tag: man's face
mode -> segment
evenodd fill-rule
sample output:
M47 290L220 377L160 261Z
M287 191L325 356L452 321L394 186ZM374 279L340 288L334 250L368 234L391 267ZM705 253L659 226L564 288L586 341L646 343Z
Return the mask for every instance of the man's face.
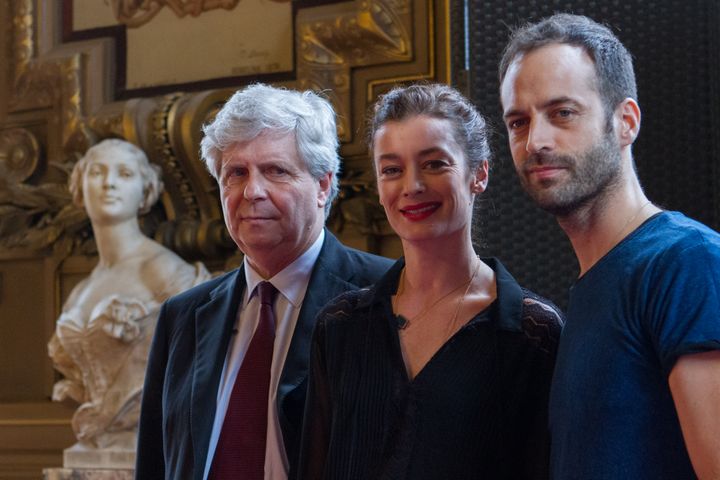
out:
M250 141L236 144L222 153L219 179L222 207L226 225L232 238L257 271L268 278L296 259L313 243L324 224L324 208L329 194L331 173L326 174L319 180L314 179L298 155L294 133L284 134L266 132Z
M596 75L593 61L581 48L564 44L551 44L518 57L511 63L501 87L501 97L512 156L522 185L540 207L556 215L565 216L607 193L618 183L621 173L621 150L604 110L596 85Z

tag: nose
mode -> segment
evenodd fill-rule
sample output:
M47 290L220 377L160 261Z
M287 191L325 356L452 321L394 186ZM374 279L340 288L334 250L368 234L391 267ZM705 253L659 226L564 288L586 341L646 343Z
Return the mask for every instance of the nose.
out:
M404 196L412 196L424 192L426 187L422 176L419 171L415 168L408 168L405 176L404 187Z
M252 202L266 198L267 191L264 177L260 174L252 172L248 174L244 189L244 198Z
M111 170L108 171L103 174L103 187L106 188L115 188L117 180L117 173Z
M537 153L543 150L547 150L552 149L553 143L551 126L541 118L536 118L531 121L529 128L526 146L526 151L531 154Z

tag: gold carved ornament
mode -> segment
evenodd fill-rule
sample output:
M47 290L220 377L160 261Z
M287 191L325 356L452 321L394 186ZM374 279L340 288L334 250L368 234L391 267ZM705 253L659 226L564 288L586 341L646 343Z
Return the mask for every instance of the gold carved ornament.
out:
M299 89L310 89L327 92L334 104L338 118L338 134L341 141L346 142L351 140L350 116L351 104L350 80L351 68L411 60L410 38L408 31L411 19L410 0L368 0L353 4L351 10L338 15L333 11L324 16L313 17L309 15L298 20L296 41L298 50L297 75Z
M84 211L73 204L70 193L65 184L49 183L34 185L22 183L34 174L39 163L40 149L38 142L34 135L26 129L14 128L0 132L0 250L8 250L18 248L41 251L51 247L58 257L63 258L75 250L87 250L89 245L82 245L89 240L89 222ZM56 168L68 176L71 166L51 162L49 167Z
M166 6L180 19L188 15L196 17L207 11L218 9L232 10L239 4L240 0L117 0L111 0L111 6L116 20L130 28L136 28L146 24ZM279 3L286 3L292 0L270 0Z

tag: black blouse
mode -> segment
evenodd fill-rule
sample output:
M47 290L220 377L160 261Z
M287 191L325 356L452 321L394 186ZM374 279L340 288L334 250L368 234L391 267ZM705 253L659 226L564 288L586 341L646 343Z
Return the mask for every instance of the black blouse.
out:
M401 352L396 318L392 311L391 296L395 293L404 262L401 258L374 287L344 294L334 300L320 313L313 338L299 477L308 480L331 479L413 479L543 479L548 477L548 458L547 403L562 315L552 303L520 287L498 260L483 259L496 273L497 299L465 325L442 346L412 381L408 379Z

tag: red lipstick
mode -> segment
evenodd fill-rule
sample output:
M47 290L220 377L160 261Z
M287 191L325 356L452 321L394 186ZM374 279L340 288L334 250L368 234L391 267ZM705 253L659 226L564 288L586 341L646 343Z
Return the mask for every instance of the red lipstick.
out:
M410 205L400 209L400 211L404 217L412 221L420 221L425 219L432 215L436 210L440 208L440 202L426 202L418 204Z

